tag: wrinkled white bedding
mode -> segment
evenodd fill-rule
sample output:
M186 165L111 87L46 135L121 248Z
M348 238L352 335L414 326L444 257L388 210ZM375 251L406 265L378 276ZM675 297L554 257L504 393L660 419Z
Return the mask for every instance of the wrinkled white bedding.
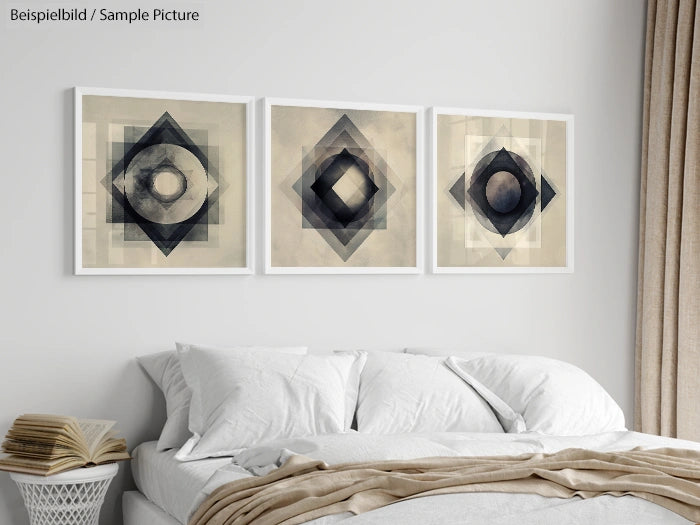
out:
M351 462L402 459L437 456L471 456L514 455L539 452L551 453L568 448L583 448L606 452L611 451L629 450L636 447L657 448L668 446L683 448L700 449L700 443L665 438L629 431L619 431L585 436L551 436L534 433L508 434L470 433L448 433L377 435L357 433L333 434L293 439L282 439L249 448L233 457L233 463L257 474L264 473L287 459L290 454L300 454L332 464Z
M663 508L643 500L629 496L621 497L603 496L589 500L548 498L536 495L519 494L482 493L478 494L460 494L429 496L401 502L356 516L346 513L309 522L305 525L384 525L388 524L401 525L635 525L687 525L691 522Z
M156 441L142 443L132 451L132 460L131 465L132 475L139 490L147 499L175 518L181 523L185 523L191 512L192 503L196 500L200 491L214 473L220 468L231 464L230 458L214 458L190 462L181 462L174 459L176 450L158 452ZM241 476L247 476L250 474L241 470ZM149 525L145 521L137 525ZM228 477L232 477L231 471Z
M214 490L222 484L249 475L267 473L282 463L292 454L301 454L333 464L349 462L441 456L470 456L515 455L532 452L550 453L567 448L583 448L601 451L620 451L640 447L648 449L667 447L700 450L700 443L659 437L628 431L620 431L587 436L559 437L530 433L513 434L439 433L426 434L374 435L353 432L296 439L284 439L249 448L235 456L231 462L218 466L193 500L191 491L188 496L190 513ZM341 522L345 525L406 524L445 525L454 523L463 525L502 524L534 525L596 523L623 525L687 525L691 522L666 509L632 496L619 497L603 496L587 500L576 499L566 500L523 494L478 493L429 496L398 503L357 516L348 513L330 516L309 522L314 525L327 525ZM179 520L184 523L184 513L180 512ZM180 500L181 509L186 503Z

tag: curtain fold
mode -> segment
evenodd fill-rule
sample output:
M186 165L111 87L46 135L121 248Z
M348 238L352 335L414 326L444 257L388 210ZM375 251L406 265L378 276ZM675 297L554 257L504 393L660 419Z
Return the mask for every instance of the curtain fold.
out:
M640 213L640 236L635 374L635 429L645 432L700 441L700 185L698 179L698 162L700 155L700 48L699 13L696 0L649 0L647 13Z

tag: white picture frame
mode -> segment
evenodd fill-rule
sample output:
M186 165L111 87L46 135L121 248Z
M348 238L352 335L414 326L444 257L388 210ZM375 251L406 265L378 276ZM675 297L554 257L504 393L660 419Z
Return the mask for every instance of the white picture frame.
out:
M424 269L424 134L424 120L425 108L421 106L311 100L305 99L273 98L268 97L263 100L264 107L263 142L264 172L264 274L421 274ZM415 225L415 262L409 266L347 265L330 266L318 265L274 265L272 259L273 228L271 214L273 209L272 194L277 190L272 181L272 145L271 138L273 125L271 121L272 108L279 106L307 109L316 108L331 110L406 113L412 114L415 125L415 206L415 217L411 226ZM319 235L311 229L308 235ZM301 224L303 219L301 215L297 218Z
M74 271L75 275L171 275L194 274L237 274L246 275L253 274L255 270L255 133L255 98L251 96L243 96L121 89L86 87L74 87ZM245 185L245 226L239 225L237 229L238 244L245 245L244 263L234 266L188 266L184 265L163 267L143 266L102 267L85 265L83 247L83 201L83 182L86 175L83 170L83 101L85 96L108 97L118 97L124 99L152 99L158 101L221 103L245 105L245 131L239 133L246 145L240 149L245 151L244 175ZM223 241L229 238L225 235L221 235ZM99 184L98 180L91 183ZM244 241L239 240L244 235Z
M574 114L502 111L435 106L429 109L430 171L429 197L430 205L430 273L439 274L502 273L573 273L574 267ZM452 265L440 264L438 257L441 221L445 220L445 216L441 217L438 202L446 199L445 194L447 187L439 183L438 160L439 153L438 134L438 116L471 117L489 119L496 119L563 122L565 126L565 188L564 198L559 204L565 205L565 263L557 265L535 265L531 266L521 265L468 265L462 264ZM468 167L465 161L462 175L466 177ZM465 216L469 205L465 202ZM467 235L465 226L465 240Z

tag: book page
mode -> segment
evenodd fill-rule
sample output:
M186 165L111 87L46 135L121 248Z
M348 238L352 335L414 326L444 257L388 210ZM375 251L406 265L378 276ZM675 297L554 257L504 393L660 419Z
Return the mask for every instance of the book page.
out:
M79 419L78 423L85 440L90 457L89 459L92 459L93 454L104 436L105 436L114 425L116 421L85 419Z
M74 457L62 457L50 459L42 459L32 458L15 455L0 455L0 471L20 472L25 473L45 476L54 473L82 466L84 462L82 459Z

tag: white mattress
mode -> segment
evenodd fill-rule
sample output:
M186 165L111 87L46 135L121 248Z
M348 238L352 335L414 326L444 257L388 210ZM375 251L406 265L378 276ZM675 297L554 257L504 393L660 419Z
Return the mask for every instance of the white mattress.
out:
M131 464L134 481L143 495L181 523L186 523L191 507L201 490L214 472L224 465L230 464L232 458L216 458L190 462L181 462L174 459L175 450L156 452L156 441L142 443L132 451L133 460Z

